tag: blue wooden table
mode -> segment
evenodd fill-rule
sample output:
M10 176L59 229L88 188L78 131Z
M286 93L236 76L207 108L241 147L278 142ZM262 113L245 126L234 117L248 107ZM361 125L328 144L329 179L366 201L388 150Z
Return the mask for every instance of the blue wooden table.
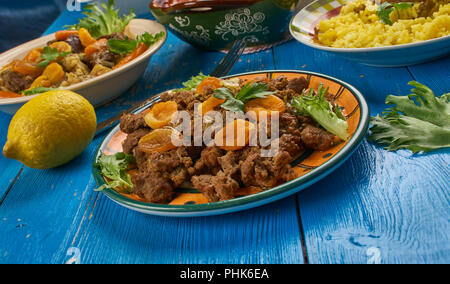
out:
M91 173L91 166L94 153L104 137L96 138L83 154L70 163L57 169L41 171L28 168L15 161L0 156L0 263L450 263L450 257L450 190L450 152L445 150L425 155L412 155L409 151L387 152L381 147L365 141L348 161L328 177L296 195L266 206L238 213L212 217L194 218L173 218L149 216L128 210L115 204L101 193L93 191L95 183ZM387 94L404 95L409 93L408 81L416 80L429 86L439 95L450 90L450 57L426 64L404 68L378 68L359 65L291 41L263 52L243 56L230 73L275 69L294 69L321 72L348 82L363 92L370 106L372 116L385 109L384 99ZM135 86L117 100L96 110L100 122L157 92L176 87L199 71L210 72L222 57L221 53L199 51L170 34L167 43L153 58L145 74ZM75 21L81 14L65 11L46 32L53 32ZM0 145L4 145L11 116L0 114ZM148 14L139 16L153 18Z

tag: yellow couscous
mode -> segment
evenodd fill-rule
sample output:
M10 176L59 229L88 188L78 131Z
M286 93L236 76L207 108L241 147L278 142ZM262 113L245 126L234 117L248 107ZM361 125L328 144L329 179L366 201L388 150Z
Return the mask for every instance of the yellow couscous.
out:
M382 22L377 14L378 5L369 0L355 0L357 1L347 3L342 9L339 16L326 20L321 21L318 26L317 40L322 45L339 48L359 48L384 46L404 44L422 41L450 35L450 0L428 0L427 2L417 3L406 9L388 15L393 25L386 24Z

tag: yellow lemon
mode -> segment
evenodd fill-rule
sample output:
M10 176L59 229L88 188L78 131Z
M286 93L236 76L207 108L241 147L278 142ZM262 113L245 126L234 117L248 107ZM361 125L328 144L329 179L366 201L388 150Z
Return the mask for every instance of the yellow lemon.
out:
M3 149L4 156L11 159L15 159L32 168L41 169L45 169L57 167L70 161L77 156L82 153L92 140L95 134L96 128L96 116L93 106L85 99L79 95L70 91L59 90L47 92L32 99L18 110L12 119L8 130L7 141Z

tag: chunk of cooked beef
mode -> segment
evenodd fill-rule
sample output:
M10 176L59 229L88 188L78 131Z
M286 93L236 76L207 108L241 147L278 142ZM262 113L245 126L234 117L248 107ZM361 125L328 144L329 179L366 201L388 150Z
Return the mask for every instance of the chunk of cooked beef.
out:
M319 125L313 118L309 116L297 115L297 118L301 125L309 124L310 125L317 126Z
M220 167L225 175L229 176L234 178L236 173L239 171L239 166L240 160L242 153L241 151L227 151L226 154L221 157L217 158L218 162L220 165Z
M212 175L201 175L197 176L193 176L191 179L193 186L197 189L207 198L209 202L216 202L220 200L216 193L215 188L213 184L214 176Z
M161 95L161 100L162 102L171 101L175 101L178 105L178 109L180 110L184 110L190 112L193 116L194 106L197 103L201 103L201 102L196 96L196 92L194 91L180 91L176 93L174 92L171 93L167 92Z
M230 199L235 197L235 193L240 187L238 182L239 178L238 172L239 170L239 162L241 155L240 151L230 151L226 152L214 146L206 148L202 153L201 158L197 161L195 170L197 173L210 173L206 174L196 175L191 178L191 181L195 187L203 193L211 202Z
M255 148L251 149L242 162L240 166L241 179L245 186L255 186L264 189L269 189L283 182L286 182L296 178L297 176L295 172L290 165L292 158L288 152L284 151L280 151L273 157L261 157L259 148Z
M298 135L299 133L299 129L301 125L296 115L293 114L288 112L285 112L279 115L279 123L280 135L287 134L291 134Z
M112 52L108 49L104 49L100 51L95 53L91 56L92 57L87 58L88 62L88 65L92 68L97 64L110 68L113 68L118 60L120 59L120 55L116 54Z
M142 151L139 147L135 147L134 150L134 156L136 160L136 164L139 170L142 171L146 171L148 164L148 158L150 155Z
M193 176L191 180L195 188L197 188L201 193L205 195L210 202L215 202L219 201L228 200L234 198L239 187L239 183L235 180L229 176L224 173L223 171L219 171L216 175L207 175Z
M215 146L210 147L206 147L201 153L200 158L196 161L194 166L189 169L190 175L198 175L207 173L210 174L215 174L220 170L220 166L218 158L224 155L224 151L219 148Z
M100 39L104 38L108 40L111 39L125 40L126 39L124 34L119 32L115 32L109 35L103 36L98 39Z
M331 147L334 143L336 139L336 136L318 127L310 125L306 125L301 132L301 137L302 141L306 147L316 150L325 150Z
M308 81L306 78L302 77L298 77L290 80L289 81L287 85L287 89L293 90L294 92L298 94L302 94L303 90L307 89L309 85Z
M282 151L288 152L293 159L298 158L304 151L304 149L300 136L295 135L291 134L284 134L280 137L279 142L279 150Z
M149 129L148 125L146 123L144 118L148 111L145 111L138 114L125 114L121 117L120 122L120 127L121 131L125 133L130 134L141 128L145 128Z
M287 89L285 90L280 90L276 91L275 96L276 96L281 99L285 102L289 102L291 101L293 97L297 95L293 90Z
M273 79L268 82L268 89L272 91L281 90L285 90L288 84L289 83L287 78L284 76L280 76L278 77Z
M187 180L188 176L188 168L192 166L193 163L186 150L183 146L178 148L174 149L167 152L157 153L150 154L147 161L148 165L146 170L153 172L158 172L171 181L175 189Z
M217 173L217 174L214 178L213 183L216 193L219 198L219 200L228 200L234 198L236 194L236 192L240 187L238 182L228 175L221 171Z
M133 193L134 193L148 202L153 203L169 203L173 199L174 193L174 188L170 180L164 177L161 173L157 172L144 172L132 176L133 188Z
M189 177L187 169L192 166L192 161L183 147L180 147L167 152L147 154L143 153L139 148L135 148L135 153L136 163L140 171L133 178L133 192L142 198L149 202L156 203L168 203L173 197L174 193L174 189L178 187L186 181L187 181Z
M78 35L70 35L66 40L67 43L71 46L73 54L74 53L82 53L84 52L84 48Z
M34 77L20 74L20 73L13 71L10 69L6 69L0 73L0 80L1 80L4 87L13 92L19 93L24 90L28 89L34 81Z
M150 129L146 128L142 128L137 130L130 134L128 134L126 139L124 140L123 145L123 152L127 154L133 154L133 151L138 144L140 139L144 136L150 133Z

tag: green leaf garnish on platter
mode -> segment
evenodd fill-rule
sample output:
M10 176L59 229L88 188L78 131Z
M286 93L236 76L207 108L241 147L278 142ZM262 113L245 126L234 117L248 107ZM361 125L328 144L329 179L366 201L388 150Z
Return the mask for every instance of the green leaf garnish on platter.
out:
M44 47L41 57L43 60L36 65L43 68L44 68L50 64L51 62L67 56L71 52L59 52L56 48L52 48L47 46L48 47Z
M291 105L296 109L299 114L310 116L329 132L334 134L344 141L348 139L348 125L338 106L333 109L331 104L325 99L325 95L329 92L327 87L326 90L321 82L316 95L313 89L310 89L308 93L306 93L301 96L294 97L291 102Z
M394 106L387 109L381 114L371 118L372 127L370 128L371 134L369 138L371 141L386 145L386 150L393 151L400 149L408 149L415 153L420 152L427 152L438 149L450 147L450 93L446 93L439 97L436 97L431 89L415 81L412 81L408 84L415 87L410 95L406 96L398 96L388 95L385 103Z
M157 42L163 38L165 34L164 32L156 33L158 34L153 35L147 32L146 32L140 36L138 36L138 41L144 43L149 47Z
M130 53L137 47L139 43L145 43L149 47L159 41L163 37L165 33L163 32L153 35L147 32L146 32L137 38L137 40L123 39L125 40L115 39L108 39L108 46L111 52L122 55L125 55Z
M242 87L242 89L235 95L230 89L226 88L219 88L214 92L213 96L218 99L224 99L226 100L222 105L221 103L221 108L231 111L236 112L245 112L245 103L253 99L260 98L264 98L275 93L273 92L267 91L267 84L259 82L257 83L249 83Z
M66 26L66 28L77 30L81 28L86 28L93 37L98 38L105 36L110 35L117 32L122 32L132 19L134 19L136 16L133 9L130 10L129 14L122 17L119 16L119 10L115 8L115 0L109 0L107 4L103 4L105 3L95 5L91 4L85 6L83 13L86 17L80 19L78 23L70 26Z
M122 55L125 55L130 53L138 46L138 42L135 40L130 40L124 39L126 40L114 39L109 39L108 42L108 46L111 52Z
M174 90L175 92L182 91L192 91L196 89L201 83L204 79L208 78L210 76L205 75L201 72L200 71L199 75L191 77L191 79L183 83L184 88Z
M55 90L58 90L55 88L54 88L39 87L28 90L25 90L21 93L26 96L32 95L39 94Z
M126 171L131 163L135 163L135 158L131 155L120 152L113 155L105 155L102 153L98 159L97 163L94 164L94 166L100 169L102 175L108 179L108 182L95 190L97 191L101 191L108 188L114 189L117 188L125 192L131 193L133 186L130 175Z

